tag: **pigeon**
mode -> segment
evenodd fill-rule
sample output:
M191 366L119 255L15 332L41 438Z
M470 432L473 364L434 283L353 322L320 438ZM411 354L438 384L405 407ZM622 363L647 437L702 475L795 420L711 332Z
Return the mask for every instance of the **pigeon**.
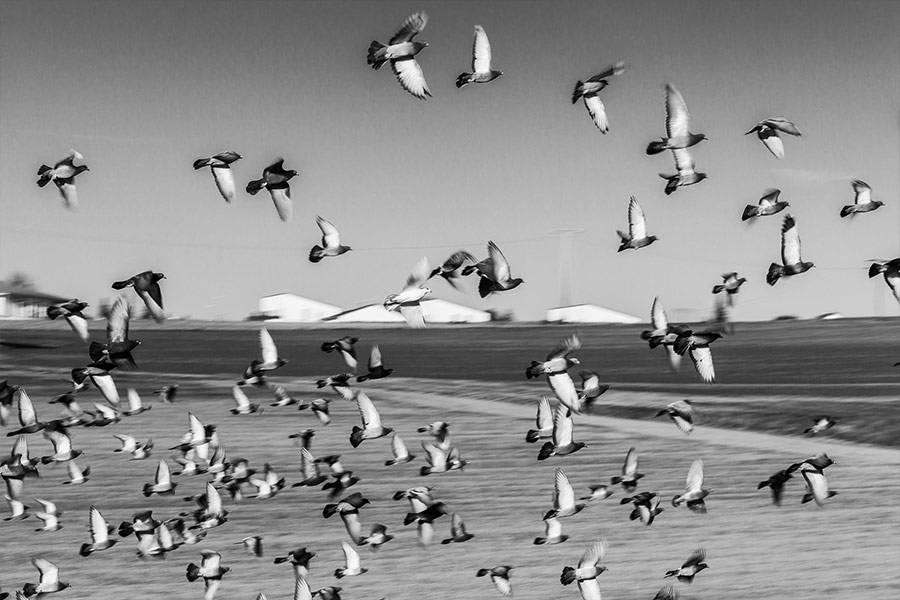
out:
M345 336L331 342L326 342L321 345L322 352L330 353L337 350L348 366L351 370L355 371L358 363L355 345L359 340L359 338L350 336Z
M476 573L476 577L481 577L489 575L492 582L497 590L502 596L507 597L512 596L512 590L510 582L510 572L513 566L496 566L489 569L485 568L479 569Z
M314 598L308 583L299 570L295 570L295 586L293 600L311 600Z
M601 596L597 577L608 569L604 566L599 565L607 549L607 543L605 539L599 539L584 552L576 567L564 566L560 576L560 582L563 586L576 582L584 600L598 600Z
M133 388L128 388L126 394L129 404L128 409L120 411L122 415L129 416L135 416L144 412L148 411L153 407L149 406L144 406L141 398L137 391Z
M727 301L729 306L733 306L734 301L733 298L739 291L741 286L746 282L746 278L741 277L740 278L736 272L731 272L722 275L723 283L715 286L711 289L713 294L718 294L724 291L726 294Z
M863 181L854 179L851 184L855 193L854 204L844 206L840 213L841 218L851 215L859 214L874 211L885 204L881 201L871 199L871 187Z
M4 518L4 521L17 521L27 519L30 515L30 507L25 505L21 500L24 489L24 475L20 476L14 476L4 475L3 478L6 484L7 492L4 497L8 502L10 510L10 516Z
M767 189L764 195L760 199L757 206L747 204L742 215L742 221L746 221L756 217L772 215L782 211L786 207L790 206L789 202L779 201L781 190L772 188L774 189Z
M576 84L572 96L572 105L582 98L594 125L605 135L609 129L609 124L604 105L598 95L608 84L608 79L625 71L625 63L620 60L611 65L604 71L593 76L585 82L579 80Z
M244 537L240 542L236 543L242 545L245 552L251 556L258 558L263 556L263 550L262 537L257 535Z
M394 432L391 442L391 448L393 459L385 461L385 466L392 466L400 464L404 464L412 461L415 457L415 455L410 453L406 445L398 434Z
M91 543L85 543L80 546L79 555L85 558L94 552L101 551L110 548L119 541L108 536L115 530L110 526L96 507L91 506L90 511L90 523Z
M771 263L766 276L766 281L770 286L774 286L780 278L801 274L816 266L811 262L804 262L801 258L801 244L797 225L793 217L789 214L784 217L782 229L781 253L782 257L782 265Z
M279 385L270 386L274 399L277 401L269 405L274 406L287 406L297 404L297 400L290 396L283 386Z
M327 480L327 477L320 473L319 464L308 449L300 447L300 471L304 478L300 482L292 484L292 487L310 486L316 486Z
M637 453L635 447L631 447L626 454L625 460L622 467L622 475L611 477L611 485L621 484L625 493L631 493L636 489L638 480L645 475L637 472L639 463L639 458ZM625 503L624 499L622 502Z
M57 566L42 557L38 556L33 558L31 562L39 570L39 581L37 584L27 583L23 586L22 593L29 598L33 596L51 593L58 592L70 587L70 583L59 581L59 570Z
M17 401L18 414L19 424L22 426L18 429L7 433L8 437L23 434L35 433L44 429L46 423L38 421L33 404L25 389L20 387L14 392L14 397Z
M56 163L53 168L42 164L37 173L39 177L37 185L42 188L52 180L57 187L66 208L73 209L77 207L78 201L74 178L79 174L90 169L85 165L74 165L74 160L83 160L83 156L75 150L70 150L69 155Z
M793 477L787 468L774 474L766 480L759 483L757 489L761 489L765 487L770 487L771 491L773 504L780 507L783 489L785 483Z
M331 386L333 390L345 400L354 400L354 392L350 387L349 382L353 375L352 373L339 373L328 377L324 379L317 380L317 388L321 388L327 386Z
M344 568L339 568L334 571L334 576L339 579L344 577L358 575L367 572L368 569L361 567L360 559L359 555L354 548L345 542L342 542L342 548L345 558L345 564Z
M172 482L169 468L164 458L159 460L155 476L155 482L144 484L143 491L144 496L148 497L154 494L165 495L172 495L177 484Z
M233 201L235 196L235 182L233 173L230 165L243 157L232 149L209 157L195 160L192 167L196 170L209 166L217 187L224 200L229 203Z
M765 146L777 159L784 159L784 152L783 143L779 133L783 133L799 137L803 134L791 121L782 116L778 116L762 120L744 135L756 132L758 138Z
M813 427L807 428L804 432L805 434L814 435L831 428L837 423L837 420L827 415L819 418L815 419Z
M432 474L443 473L458 469L462 469L467 463L460 458L458 448L447 445L437 445L423 441L422 446L426 453L426 459L429 465L420 467L420 475L425 476Z
M372 526L370 535L360 541L360 545L368 545L374 551L379 550L382 545L392 540L394 536L387 533L387 527L377 523Z
M413 268L402 291L398 294L391 294L387 296L383 303L384 308L389 311L399 310L411 328L425 328L425 323L420 302L431 290L424 285L432 271L427 257L422 257Z
M704 562L706 559L706 554L705 550L701 548L694 551L679 569L667 571L665 577L677 577L678 581L682 583L692 583L695 575L709 566Z
M264 466L260 477L255 474L249 477L249 483L257 488L257 492L255 498L260 499L272 498L286 485L286 481L284 477L280 477L278 473L274 470L267 461Z
M874 261L870 266L868 272L869 278L873 278L879 274L883 274L884 280L899 303L900 301L900 257L884 262Z
M552 436L552 440L545 443L542 447L538 455L537 460L544 460L552 456L562 456L574 453L587 445L585 442L573 442L573 433L574 425L571 412L567 407L560 403L557 407L555 416Z
M587 505L582 503L575 503L575 498L574 491L565 473L558 467L555 472L555 478L553 498L553 508L544 515L544 520L552 518L562 518L571 516L583 510Z
M536 537L533 542L534 545L553 545L565 542L570 536L562 534L562 525L560 520L555 517L552 517L544 519L545 527L545 535L542 537Z
M117 281L112 284L112 288L118 290L128 287L133 287L138 295L145 304L150 314L155 321L161 322L165 319L161 291L158 281L166 278L164 274L155 272L149 270L122 281Z
M319 398L312 401L309 406L312 412L322 425L326 426L332 421L329 411L329 406L330 400L326 398Z
M627 234L618 229L617 232L621 242L618 252L628 249L638 249L649 245L658 240L656 236L648 236L647 234L645 217L642 209L635 197L631 195L628 208L628 216L629 230Z
M569 354L581 348L581 341L576 333L564 339L551 349L543 362L532 361L530 366L525 369L526 379L536 378L543 374L551 375L564 372L571 367L580 363L577 358L569 358Z
M610 491L607 485L600 484L593 486L589 486L590 495L582 497L581 499L590 501L606 499L615 493Z
M639 520L647 526L651 526L657 515L663 512L664 508L659 506L660 498L658 492L642 492L632 497L623 498L619 503L622 504L632 503L634 507L629 517L630 520Z
M293 207L288 180L300 174L295 170L284 170L284 159L279 157L275 162L265 168L260 179L250 181L246 186L246 190L250 195L254 195L264 188L268 190L280 219L284 222L290 221Z
M68 462L67 463L67 468L69 479L62 482L64 484L79 485L88 481L91 470L89 466L82 469L73 460Z
M262 413L262 409L259 404L251 403L246 394L240 386L234 384L232 391L236 406L230 409L231 414L236 415L246 415L256 413Z
M706 514L707 510L704 499L713 491L703 487L703 464L702 459L696 459L692 464L690 468L686 479L685 490L683 494L673 497L672 502L673 507L678 507L685 503L690 510L697 513Z
M524 280L520 278L512 278L509 263L500 249L493 241L489 241L487 246L488 252L488 257L474 265L467 266L462 271L463 277L475 272L479 275L479 295L484 298L493 293L511 290L519 286Z
M201 577L204 579L205 587L204 600L212 600L220 586L222 577L231 569L229 567L221 565L221 556L218 552L211 550L205 550L201 552L202 560L199 566L192 562L188 564L186 571L186 578L191 582L195 581Z
M59 518L62 514L54 502L38 498L33 499L40 504L43 510L34 511L34 515L44 523L43 527L35 530L39 532L42 531L50 532L57 531L63 527L59 522Z
M410 14L403 23L400 29L389 41L388 45L373 40L369 47L367 55L367 64L376 70L380 69L385 62L390 62L391 68L401 86L414 97L425 100L431 93L425 80L423 72L415 57L421 50L428 46L427 42L412 41L425 27L429 18L425 12L421 11Z
M107 342L103 344L96 342L90 342L89 353L91 358L95 363L108 359L118 368L125 370L135 370L137 366L131 353L141 342L137 340L129 339L129 324L131 316L131 309L126 298L123 294L116 301L110 309L107 318Z
M449 449L450 445L449 438L448 439L450 423L443 421L436 421L417 429L417 433L426 433L436 438L438 445L442 448Z
M647 340L651 349L662 345L666 351L670 370L677 373L680 369L681 356L676 353L673 346L679 334L685 331L684 327L670 325L665 311L659 298L655 296L651 309L651 320L652 330L642 332L641 338Z
M333 586L327 586L316 591L312 596L317 597L321 600L341 600L339 593L342 589L341 587ZM294 600L300 600L299 598Z
M348 246L341 245L339 233L335 226L332 223L317 215L316 220L317 224L322 232L321 245L314 245L309 252L309 261L313 263L318 263L324 258L330 256L339 256L353 249Z
M159 400L166 404L172 404L176 397L179 386L177 383L172 385L165 385L153 392L158 396Z
M694 412L691 400L678 400L667 405L665 409L659 411L656 416L668 415L678 428L681 431L686 434L690 434L693 429L693 422Z
M451 532L449 538L442 540L441 544L447 544L455 542L460 543L467 541L473 538L475 534L468 533L464 522L460 516L456 513L451 513Z
M600 383L600 376L598 372L584 370L579 372L579 376L582 380L582 389L578 396L579 402L589 409L592 407L597 398L604 393L609 390L610 386Z
M265 327L260 328L259 338L261 349L261 359L254 359L245 371L243 378L245 383L260 375L279 368L289 362L279 356L276 346L271 336Z
M323 517L327 519L335 514L339 514L344 524L351 541L358 545L362 539L361 532L361 525L359 519L359 509L370 502L358 492L356 492L333 504L326 504L323 510Z
M722 333L714 332L694 332L687 328L679 334L673 346L676 353L682 356L688 352L698 374L705 383L710 384L715 383L715 371L711 352L709 345L716 340L722 337Z
M486 33L481 25L475 25L474 32L474 40L472 54L472 73L463 72L457 77L456 84L456 88L461 88L470 83L487 83L501 76L503 71L491 69L491 47Z
M388 427L384 427L381 423L381 418L371 399L363 391L357 391L355 394L356 403L362 420L363 427L353 426L350 438L351 445L356 449L365 439L375 439L386 436L394 430Z
M553 431L553 424L554 414L551 408L549 395L541 397L538 403L536 418L536 429L530 429L526 434L526 442L533 443L541 439L551 438Z
M836 464L826 453L821 453L811 457L810 457L798 463L794 463L785 470L789 473L792 473L801 468L810 468L822 471L829 466Z
M658 173L660 177L668 181L664 191L666 195L672 194L679 187L692 185L698 183L706 178L707 174L695 171L695 164L693 158L686 148L672 150L675 161L676 169L676 173L671 175L662 173Z
M463 271L468 267L472 267L478 262L473 255L464 250L458 250L449 257L438 267L432 270L429 279L436 276L440 276L452 286L456 290L460 290L457 281L462 275Z
M807 484L807 491L801 499L801 503L805 504L812 500L820 507L824 506L826 500L838 494L838 492L829 489L828 483L824 473L824 469L815 466L809 463L803 463L800 467L800 472Z
M88 323L82 312L89 304L74 299L67 302L53 305L47 308L47 315L52 321L60 316L64 317L69 325L76 334L86 343L90 341L90 337L88 329Z
M52 422L47 424L43 431L43 435L46 439L50 440L53 446L54 454L42 457L41 460L42 464L48 464L52 462L64 462L69 461L81 455L83 451L72 449L72 440L66 427L57 422Z
M309 562L318 554L310 552L305 547L301 547L291 551L287 555L274 558L274 564L280 564L286 562L290 562L294 568L298 576L305 577L309 575Z
M384 378L390 375L395 370L383 368L382 357L378 344L372 346L369 359L367 365L367 374L356 377L356 382L363 382L367 380Z
M672 584L667 584L660 589L656 594L652 600L678 600L678 594L677 592Z
M695 134L690 132L690 114L681 92L672 84L666 84L666 136L658 141L650 142L646 150L647 155L657 154L665 150L679 150L687 148L707 139L704 134ZM676 163L678 159L676 154Z

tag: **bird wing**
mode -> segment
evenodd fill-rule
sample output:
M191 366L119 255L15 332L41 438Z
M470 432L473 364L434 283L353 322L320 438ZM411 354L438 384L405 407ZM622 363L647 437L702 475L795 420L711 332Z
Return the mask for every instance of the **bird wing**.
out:
M574 382L571 377L567 372L562 372L558 373L548 374L547 378L550 386L560 403L575 412L580 414L581 408L581 403Z
M360 542L362 528L360 523L358 511L355 510L351 512L341 512L340 515L350 538L356 543Z
M45 436L49 438L54 448L55 454L68 454L72 449L71 439L64 429L46 428L44 431Z
M682 568L698 565L706 559L706 553L704 548L700 548L695 550L694 550L687 560L683 563Z
M171 479L170 472L169 468L165 459L160 459L156 471L155 480L157 484L166 483L170 483Z
M765 120L763 123L776 130L795 136L801 136L802 134L798 127L795 124L785 117L781 116L777 116Z
M863 181L854 179L852 181L852 185L855 195L854 203L857 205L871 204L872 200L871 195L871 187Z
M299 570L295 570L295 586L293 600L312 600L312 594L308 583L302 575Z
M277 362L278 358L277 348L271 336L265 327L260 329L260 342L263 362L269 364Z
M423 11L419 11L411 14L407 17L400 28L389 41L390 46L391 45L410 41L425 28L428 20L428 15Z
M368 396L363 391L357 391L355 395L358 409L365 429L378 429L382 427L380 416L374 404Z
M778 199L781 192L779 189L769 189L764 196L760 198L758 205L762 208L772 206L778 202Z
M777 159L784 159L784 149L783 142L776 130L768 127L763 127L758 131L757 136L764 145Z
M592 76L588 81L593 82L598 82L613 76L620 74L625 70L626 66L623 61L617 61L611 65L605 70Z
M268 186L268 190L280 219L284 222L288 222L291 218L293 206L290 194L290 188L286 182L277 187Z
M601 600L601 594L598 580L596 577L584 580L579 579L577 582L578 588L582 596L583 600Z
M823 506L828 496L829 492L827 480L822 470L811 468L801 468L801 472L807 484L808 488L818 506Z
M84 342L90 342L90 337L87 320L80 314L70 314L65 316L67 322L70 326L79 336Z
M583 97L583 102L589 113L595 126L603 133L607 133L609 129L609 124L604 105L598 95L587 95Z
M429 89L422 70L420 66L414 57L408 57L401 59L395 59L391 61L391 67L399 83L404 89L417 98L422 99L432 95Z
M93 544L103 544L108 541L109 535L109 530L108 525L99 510L95 507L91 505L90 514L90 528Z
M190 439L191 443L196 444L202 443L202 441L206 439L205 429L201 421L196 416L189 412L189 419Z
M447 464L447 454L445 450L438 446L429 442L424 442L423 440L422 445L427 454L427 460L432 467L441 467Z
M317 224L322 232L322 245L325 249L336 248L340 245L340 238L338 230L332 223L317 215L316 220Z
M639 462L639 458L635 448L631 447L628 451L622 469L622 475L631 476L637 473Z
M107 373L102 375L92 375L91 380L101 393L106 401L113 407L117 407L120 401L118 391L112 376Z
M536 425L537 429L542 430L551 429L553 426L553 418L554 414L551 408L549 396L543 395L539 401L536 418Z
M503 253L493 241L489 241L488 248L489 260L492 266L492 274L489 278L498 283L503 283L509 281L511 274L509 264Z
M703 483L703 464L702 459L697 458L692 464L687 475L685 488L686 492L697 491L701 490Z
M642 239L647 238L645 217L642 209L635 197L631 196L629 201L628 212L629 233L632 240Z
M360 569L360 559L359 555L354 548L345 542L342 542L342 548L345 558L345 566L347 570L356 571Z
M18 416L21 426L26 427L37 423L36 413L32 402L23 387L19 389L16 393L18 396Z
M400 436L395 433L392 437L391 444L391 448L393 456L398 459L407 457L409 454L408 448Z
M658 297L655 297L651 309L651 324L655 330L668 330L668 321L666 313Z
M312 479L318 477L320 473L318 464L312 454L305 448L300 447L301 460L301 470L305 479Z
M54 564L42 557L35 557L32 559L32 563L38 570L40 575L39 582L39 587L51 587L59 581L58 577L59 571L58 567Z
M415 303L405 303L400 305L399 309L401 314L411 328L425 328L425 322L421 305L417 302Z
M407 280L403 290L417 289L423 286L429 277L432 270L428 258L423 256L413 267L407 278Z
M127 388L127 395L129 403L129 407L131 411L141 410L142 406L142 400L139 395L137 391L133 388Z
M245 410L250 407L250 400L240 386L234 385L232 389L235 402L238 409Z
M573 440L573 433L574 423L569 408L559 402L555 415L552 437L553 437L553 444L558 447L572 444Z
M109 344L123 342L128 340L129 323L130 315L130 307L126 297L123 295L118 297L116 301L111 308L107 320L107 340Z
M672 151L675 161L676 169L679 176L686 176L695 172L695 163L689 151L685 148L672 149Z
M801 254L800 250L801 246L798 227L794 219L791 215L786 215L783 222L782 231L782 262L785 266L797 264L801 261Z
M666 84L666 110L667 114L666 123L667 138L685 137L689 134L690 124L690 115L685 101L679 89L672 84Z
M575 498L574 491L566 475L561 469L557 468L555 475L554 502L554 506L559 510L575 507Z
M234 175L232 170L228 165L223 166L215 166L211 167L212 174L217 187L224 199L229 203L233 201L236 189Z
M378 368L378 367L382 366L382 356L378 345L373 345L368 362L368 366L369 370L373 370Z
M549 361L555 358L567 357L571 352L579 350L581 346L580 340L577 334L573 334L556 345L548 354L545 360Z
M475 73L489 73L491 70L491 47L487 36L481 25L475 25L475 34L473 46L473 51L472 68Z
M605 539L599 539L584 552L578 563L578 568L593 565L597 565L603 558L606 552L608 544Z
M503 576L492 573L491 576L491 580L498 591L502 596L507 597L511 596L512 594L511 584L507 576Z
M711 350L708 346L691 346L690 351L690 357L698 373L705 382L712 384L715 380L715 374L713 360Z
M552 517L545 520L545 537L549 540L558 538L562 536L562 522L558 518Z

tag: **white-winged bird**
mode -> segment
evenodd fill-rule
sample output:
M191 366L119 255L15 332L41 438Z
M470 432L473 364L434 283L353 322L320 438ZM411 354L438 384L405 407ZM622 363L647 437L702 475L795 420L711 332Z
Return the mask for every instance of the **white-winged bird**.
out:
M861 180L853 179L851 184L855 193L854 204L844 206L840 213L841 217L869 212L875 210L884 205L882 201L872 199L870 186Z
M189 581L193 582L201 577L204 579L205 587L204 600L212 600L220 586L222 577L231 569L221 564L221 556L218 552L211 550L205 550L201 552L202 560L199 566L190 562L186 569L186 576Z
M887 285L891 290L895 298L900 303L900 257L884 262L875 261L869 266L868 275L870 279L880 274L882 274Z
M487 83L501 76L503 72L491 68L491 47L486 33L481 25L475 25L474 39L472 53L472 73L462 73L457 77L456 84L456 88L461 88L467 84L472 83Z
M235 194L235 184L234 175L230 165L243 157L232 149L209 157L195 160L192 167L196 170L209 166L218 190L227 203L233 202Z
M649 245L658 240L657 236L647 235L646 221L643 211L635 197L631 195L628 208L628 232L627 234L620 230L616 230L621 242L617 253L627 249L638 249Z
M425 27L429 18L425 12L421 11L410 14L403 23L400 29L389 41L387 45L373 40L369 47L367 55L367 62L373 69L378 70L386 62L390 62L391 68L400 84L407 92L419 99L426 99L431 93L425 80L423 72L415 57L421 50L428 46L427 42L412 41Z
M757 137L774 156L779 159L783 159L784 155L783 143L779 133L783 133L799 137L802 133L797 126L785 117L781 116L777 116L761 121L744 134L757 133Z
M332 223L317 215L316 220L318 226L322 232L321 245L314 245L309 252L309 261L316 264L326 257L339 256L353 249L348 246L341 245L340 235L336 227Z
M149 270L138 274L128 279L114 282L111 287L117 290L123 289L127 287L133 287L135 291L145 304L151 317L158 322L164 321L165 316L159 281L166 278L164 274L155 272Z
M422 257L414 266L401 292L396 294L391 294L386 297L383 303L384 308L389 311L399 311L411 328L425 328L425 323L420 302L431 290L424 285L432 272L427 257Z
M801 244L797 225L793 217L789 214L784 217L781 238L781 246L782 266L772 262L767 272L766 281L770 286L774 286L781 277L791 276L803 273L815 266L812 262L804 262L801 258Z
M511 277L511 272L509 263L500 249L493 241L488 241L488 257L474 265L463 268L462 275L466 276L474 272L480 276L479 285L479 295L484 298L493 293L511 290L523 283L524 279Z
M781 192L779 189L767 189L765 193L760 199L757 206L747 204L742 214L742 221L746 221L755 217L772 215L777 213L789 206L789 202L779 201L779 197Z
M246 190L250 195L254 195L264 188L268 190L280 219L284 222L290 221L293 207L290 190L289 180L298 175L298 171L292 169L288 170L284 169L284 159L279 157L275 162L265 168L260 179L250 181L246 186Z
M71 329L85 342L89 342L90 338L87 321L82 312L89 304L74 299L63 303L52 305L47 308L47 315L52 321L60 316L64 316Z
M678 507L685 502L690 510L704 515L707 511L705 503L705 498L713 491L703 487L704 479L703 464L702 459L696 459L692 464L690 468L686 479L685 490L683 494L673 497L672 502L673 507Z
M704 561L706 560L706 551L701 548L694 551L679 569L667 571L665 577L677 577L678 581L682 583L692 583L693 580L697 573L709 567Z
M597 95L608 85L608 79L625 71L625 63L619 60L611 65L604 71L594 75L584 82L580 80L576 83L572 96L573 105L581 98L595 126L604 134L609 131L609 123L604 104Z
M646 152L649 156L667 150L674 150L687 148L707 139L704 134L695 134L690 132L690 115L685 101L679 89L672 84L666 84L666 136L657 141L651 142L648 146Z

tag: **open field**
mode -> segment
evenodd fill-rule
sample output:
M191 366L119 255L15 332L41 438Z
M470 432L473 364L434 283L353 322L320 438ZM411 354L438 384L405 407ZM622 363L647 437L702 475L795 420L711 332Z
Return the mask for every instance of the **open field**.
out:
M223 331L180 331L173 325L132 327L133 336L144 341L135 356L143 371L115 374L120 390L133 385L150 401L150 391L165 383L180 383L178 401L107 427L73 429L75 447L85 450L77 463L92 466L92 479L83 486L63 486L64 466L43 466L41 479L26 482L25 503L36 497L54 500L64 512L62 531L36 534L37 519L0 523L0 587L7 592L37 578L28 557L40 554L60 565L61 578L73 585L55 598L104 600L122 597L200 599L203 585L183 578L187 562L198 562L201 549L218 549L229 567L217 599L252 599L260 589L271 599L291 596L291 569L271 559L301 545L317 552L309 578L313 589L340 584L346 599L433 600L500 597L487 580L473 577L479 567L509 564L515 598L576 599L578 589L559 585L561 567L574 564L592 541L602 535L611 543L600 584L604 599L651 599L663 584L665 570L677 568L695 547L706 547L710 567L691 585L677 584L682 599L736 597L817 599L827 597L884 598L900 595L900 512L900 453L897 444L897 322L886 320L747 325L714 347L719 384L703 387L688 363L680 376L665 372L665 360L635 339L641 328L581 328L583 366L600 371L614 387L601 398L595 414L576 417L575 438L589 445L575 454L536 462L538 446L524 443L524 432L532 426L535 401L549 390L543 381L525 382L522 369L575 327L535 327L432 329L421 332L391 329L358 330L362 354L377 342L396 377L360 384L379 408L385 424L398 430L418 457L407 465L385 468L390 438L370 440L353 450L346 438L359 417L354 405L315 387L314 378L342 370L340 358L318 351L319 343L345 334L339 329L292 330L270 327L281 355L292 361L271 377L299 399L331 396L333 423L323 428L308 411L267 407L263 415L232 416L230 386L257 352L255 327ZM85 559L76 552L87 539L87 515L92 503L115 525L144 508L165 519L191 507L180 498L203 491L204 476L180 479L175 496L143 498L139 489L152 480L156 463L187 429L187 411L215 425L230 458L245 457L257 468L267 461L292 483L298 481L298 451L287 435L309 426L317 430L311 451L317 456L339 453L345 466L363 479L354 487L372 501L360 511L364 529L381 522L397 537L376 553L360 547L365 574L337 581L331 573L343 562L339 544L348 537L338 518L322 519L326 493L314 488L286 489L273 499L226 503L230 519L198 545L181 547L164 560L139 560L133 537ZM42 419L55 417L59 409L46 401L65 390L68 370L85 362L83 347L65 327L10 330L4 323L1 341L36 344L33 348L0 347L1 377L27 388ZM555 546L534 546L533 538L544 534L541 516L550 506L554 468L563 467L579 494L617 474L630 445L640 453L641 490L659 491L666 509L649 528L629 520L622 490L562 522L570 540ZM435 496L463 517L475 538L463 544L417 546L414 526L401 526L409 504L390 500L394 491L425 484L435 486ZM838 462L826 471L832 488L840 492L823 507L799 503L805 487L799 474L787 484L783 506L777 508L756 484L787 465L823 450ZM420 477L417 470L424 464L417 428L437 419L451 422L451 438L469 464L464 471ZM668 502L683 489L688 466L699 456L705 464L709 514L698 516ZM674 399L697 396L699 426L691 436L682 435L668 420L652 419L656 409ZM117 453L114 432L154 438L154 457L134 462ZM817 439L798 436L810 418L824 411L842 418L838 426ZM237 542L253 533L264 536L265 557L246 556ZM28 436L32 454L49 454L49 443L38 434ZM448 536L449 518L436 521L436 541ZM83 407L101 398L93 389L79 396ZM251 399L268 405L270 394L253 388ZM14 438L2 437L0 456L7 456Z

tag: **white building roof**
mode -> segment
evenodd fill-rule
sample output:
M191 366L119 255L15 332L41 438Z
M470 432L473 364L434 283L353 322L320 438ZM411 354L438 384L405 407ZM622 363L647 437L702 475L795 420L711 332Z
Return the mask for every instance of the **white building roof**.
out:
M471 323L488 322L491 318L490 313L440 299L431 299L421 302L424 319L426 323ZM371 304L343 312L324 319L331 322L396 322L401 323L406 322L398 311L387 311L381 304Z
M546 320L552 323L560 322L567 323L616 323L635 324L644 322L646 320L639 317L592 304L579 304L568 306L552 308L548 310Z

